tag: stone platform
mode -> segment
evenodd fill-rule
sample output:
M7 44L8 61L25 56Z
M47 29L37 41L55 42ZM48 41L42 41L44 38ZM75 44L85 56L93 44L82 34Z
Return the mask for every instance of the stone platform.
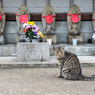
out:
M9 68L7 69L16 68L39 68L37 67L45 68L50 67L48 68L54 67L58 67L57 61L55 57L53 55L52 50L53 46L51 46L49 47L50 51L50 55L49 59L50 59L49 61L33 62L17 62L16 49L16 45L1 45L0 49L0 68ZM95 44L87 44L75 46L64 44L58 44L58 46L60 45L64 45L66 50L73 53L77 54L78 57L80 62L81 66L95 66ZM3 53L1 53L2 50Z
M17 62L17 57L0 57L0 69L7 69L22 68L53 68L57 67L58 69L58 64L56 63L58 63L55 57L54 56L50 56L50 61L35 62ZM78 56L80 63L82 67L95 67L95 56Z
M32 62L37 61L49 61L49 54L50 56L49 51L49 44L47 43L42 42L44 43L34 42L36 43L25 42L27 43L17 43L17 58L18 62L29 62L34 61Z
M69 52L75 53L76 55L81 56L95 56L95 44L87 44L79 45L75 46L66 44L59 44L55 46L57 46L64 45L66 50ZM0 57L1 57L4 56L2 57L11 56L17 56L17 45L12 44L9 44L5 45L0 45ZM52 51L53 45L49 47L50 55L51 56L53 56L53 52Z
M8 44L6 45L0 45L0 57L5 56L16 56L17 46L14 44Z
M68 35L67 40L67 41L68 44L72 44L72 39L77 39L78 41L78 45L81 44L83 44L83 35Z
M76 54L78 56L95 56L95 44L87 44L79 45L75 46L66 44L59 44L55 46L65 45L63 46L65 46L65 50L72 53ZM53 46L51 46L50 49L50 55L53 56L53 51L52 50Z

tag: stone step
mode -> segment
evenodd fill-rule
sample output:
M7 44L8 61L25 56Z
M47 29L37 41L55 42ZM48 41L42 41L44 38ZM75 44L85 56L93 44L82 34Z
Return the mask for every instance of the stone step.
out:
M54 56L50 56L50 61L35 62L17 62L17 57L0 57L0 69L6 69L21 68L52 68L50 67L54 68L52 67L58 67L58 64L56 63L58 63L55 57ZM86 67L84 66L90 67L94 67L95 65L95 56L78 56L81 66Z
M66 51L71 52L79 56L95 56L95 44L87 44L79 45L75 46L66 44L59 44L55 46L65 45L63 46L65 46L65 50L68 50ZM16 52L17 50L17 45L12 44L9 44L5 45L0 45L0 57L1 57L4 56L2 57L7 56L17 56ZM53 56L53 52L52 51L53 46L54 45L50 46L50 56Z
M65 45L63 46L65 46L65 50L72 53L76 54L78 56L95 56L95 44L87 44L79 45L75 46L66 44L59 44L55 46ZM50 46L50 55L53 56L53 49L52 51L53 47L54 46Z

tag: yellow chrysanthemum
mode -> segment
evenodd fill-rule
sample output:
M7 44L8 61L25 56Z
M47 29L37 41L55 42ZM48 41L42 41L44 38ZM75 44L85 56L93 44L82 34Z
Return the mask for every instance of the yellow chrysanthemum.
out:
M33 21L31 22L27 21L27 25L28 24L32 26L33 26L35 22Z
M42 38L43 38L43 34L42 33L38 31L38 33L41 35L38 35Z

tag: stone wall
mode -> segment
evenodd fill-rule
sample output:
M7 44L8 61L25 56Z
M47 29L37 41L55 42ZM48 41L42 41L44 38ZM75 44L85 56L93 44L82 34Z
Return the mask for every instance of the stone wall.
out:
M67 43L68 28L67 27L67 21L56 21L55 29L55 33L57 36L57 42L60 43ZM17 26L15 21L8 21L7 23L6 21L5 33L4 33L6 40L6 42L7 44L12 43L10 44L16 43L17 30ZM84 37L84 42L86 43L89 38L91 38L92 34L93 34L93 30L92 23L91 21L82 21L81 24L81 33ZM39 21L34 22L37 24L35 25L39 25L41 33L42 31L43 33L42 23Z
M9 44L9 43L13 44L16 43L16 37L17 33L18 29L17 31L17 26L15 21L7 21L6 24L5 28L5 32L4 34L6 39L6 43ZM67 38L68 32L67 25L67 21L56 21L55 32L55 33L57 36L57 42L60 43L67 43ZM19 6L23 4L24 0L2 0L3 2L3 7L6 13L16 13L19 7ZM27 5L31 13L42 13L42 11L46 5L46 0L27 0ZM56 13L61 13L68 12L68 10L70 6L70 0L51 0L50 4L51 2L51 4L54 8ZM93 31L92 22L90 21L82 21L81 24L81 33L84 37L84 42L86 43L89 38L91 38ZM74 4L77 4L80 8L81 12L92 12L93 8L92 10L92 1L94 0L74 0ZM43 32L42 24L41 21L36 21L36 24L40 26L40 31Z

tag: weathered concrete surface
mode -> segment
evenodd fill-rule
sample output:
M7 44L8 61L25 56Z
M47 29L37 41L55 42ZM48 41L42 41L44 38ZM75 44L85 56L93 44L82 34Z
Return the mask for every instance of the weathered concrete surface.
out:
M24 68L53 68L58 67L58 62L54 56L51 56L50 59L50 61L35 62L17 62L17 57L0 57L0 69L9 69ZM80 63L82 67L95 67L95 56L78 56Z
M26 54L28 58L30 57L30 60L33 56L33 54L36 58L36 54L40 56L41 56L41 61L49 61L49 54L50 56L49 51L49 44L44 42L45 43L35 43L37 42L33 43L29 43L28 42L24 43L17 43L17 58L18 62L27 62ZM35 50L36 51L35 55L34 52L29 51L31 52L27 52L30 50ZM30 62L29 60L28 62ZM27 54L28 54L29 55L27 55Z
M78 56L95 56L95 44L87 44L79 45L75 46L66 44L60 44L55 46L64 45L65 46L65 50L72 53L76 54ZM51 46L50 49L50 55L52 56L53 55L53 51L52 50L53 46Z
M6 45L0 45L0 57L3 56L16 56L16 45L12 44L8 44Z
M94 56L95 54L95 44L87 44L79 45L75 46L66 44L57 44L60 45L65 45L66 50L73 53L77 54L79 56ZM4 56L2 57L11 56L16 56L17 54L16 53L17 49L17 45L12 44L9 44L5 45L1 45L0 48L0 57L1 57ZM52 47L54 46L50 46L49 48L50 54L50 56L53 56Z
M58 73L58 68L53 68L49 69L43 68L45 69L0 69L0 95L95 95L95 81L89 81L91 82L85 81L71 81L60 78L56 78L56 74ZM89 76L93 74L95 74L95 68L91 67L81 68L83 69L83 73L84 75Z
M4 31L4 35L6 40L6 43L9 44L11 43L12 44L16 43L16 38L18 29L17 28L16 22L14 21L7 21L5 26L6 26ZM67 25L67 21L56 21L55 27L55 31L54 31L57 38L57 42L60 43L67 43L68 30ZM93 32L93 28L92 21L82 21L81 24L81 28L80 32L81 30L81 35L83 35L84 39L83 38L83 42L87 43L89 38L90 40L92 37ZM43 33L43 29L41 21L35 21L35 24L39 26L40 27L40 31ZM58 11L60 8L62 7L58 8ZM12 0L10 1L14 2ZM59 7L59 2L58 5ZM64 5L63 3L62 6ZM63 10L62 11L63 13Z

